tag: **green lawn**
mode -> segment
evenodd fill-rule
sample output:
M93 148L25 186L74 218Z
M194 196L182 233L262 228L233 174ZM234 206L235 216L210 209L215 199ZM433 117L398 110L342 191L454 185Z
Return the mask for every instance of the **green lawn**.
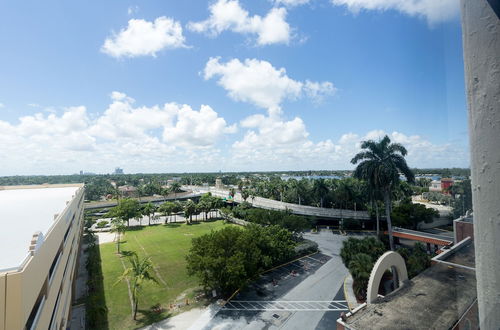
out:
M184 224L160 225L148 227L142 227L135 230L127 231L122 239L121 251L135 251L140 257L149 256L157 272L158 284L145 284L139 303L138 321L133 321L131 315L131 306L126 282L122 282L114 285L118 277L123 273L124 267L122 261L127 268L129 263L125 257L119 258L116 252L116 243L101 244L100 248L104 286L105 301L108 311L108 325L110 329L130 329L140 327L170 316L168 309L170 303L186 301L179 296L186 294L191 301L198 287L196 278L187 276L185 256L190 249L192 238L199 236L227 225L220 221L215 222L199 223L188 226ZM167 310L161 314L151 312L151 307L159 303Z

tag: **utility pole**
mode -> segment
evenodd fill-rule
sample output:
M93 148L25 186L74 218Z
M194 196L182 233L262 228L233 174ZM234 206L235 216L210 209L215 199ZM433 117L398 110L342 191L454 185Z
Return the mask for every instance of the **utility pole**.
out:
M497 199L500 194L500 10L500 4L498 0L461 0L463 49L464 53L465 76L467 92L469 130L471 161L472 192L474 213L475 261L480 328L486 330L497 329L500 324L500 249L498 242L500 235L500 204Z

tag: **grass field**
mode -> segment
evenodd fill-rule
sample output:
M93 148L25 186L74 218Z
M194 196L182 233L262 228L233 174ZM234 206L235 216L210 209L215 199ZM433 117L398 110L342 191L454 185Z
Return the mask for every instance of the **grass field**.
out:
M108 310L107 316L109 329L134 329L158 321L171 315L168 308L171 303L185 302L186 297L190 300L190 306L182 308L176 312L184 311L191 307L195 291L198 287L196 278L187 276L185 256L191 247L191 242L193 238L229 225L219 221L214 222L203 222L191 225L180 224L160 225L148 227L140 227L134 230L128 231L122 239L121 250L125 253L129 251L135 251L140 257L149 256L156 270L155 274L160 284L149 283L144 286L139 303L138 321L132 321L132 311L126 282L121 282L115 285L118 277L123 273L124 267L128 267L128 262L126 257L119 258L116 252L116 243L101 244L100 249L102 266L105 302ZM159 303L165 310L160 314L153 312L151 307Z

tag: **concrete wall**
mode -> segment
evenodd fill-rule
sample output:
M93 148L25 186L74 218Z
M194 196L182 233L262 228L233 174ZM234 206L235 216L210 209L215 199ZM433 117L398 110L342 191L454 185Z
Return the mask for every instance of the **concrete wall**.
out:
M476 271L480 325L481 329L497 329L500 322L500 248L498 244L500 233L500 108L500 13L494 11L491 4L498 4L498 1L476 0L461 0L462 22L465 74L467 90L471 160L472 193L473 197Z
M75 267L83 226L83 186L76 193L73 199L59 215L45 235L45 240L37 251L28 260L20 270L0 274L0 330L23 329L40 295L45 297L43 307L40 311L35 328L44 329L65 327L69 316L72 292L72 283L75 273ZM49 278L49 272L54 260L59 253L58 261ZM66 240L63 238L67 232Z
M470 237L474 240L474 227L473 223L466 222L462 221L454 221L455 242L455 243L459 242L468 237Z

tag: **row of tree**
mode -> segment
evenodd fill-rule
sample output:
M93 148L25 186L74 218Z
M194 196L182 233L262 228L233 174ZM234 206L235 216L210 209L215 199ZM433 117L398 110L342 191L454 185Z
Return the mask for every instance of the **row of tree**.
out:
M290 212L284 211L278 211L254 208L248 203L244 202L231 209L225 208L220 210L223 214L227 214L236 218L244 220L253 223L266 226L275 225L286 229L293 233L296 238L300 237L302 232L310 229L315 225L316 219L312 217L308 217L291 214Z
M167 223L172 215L176 216L178 213L182 212L186 220L186 224L191 224L193 220L193 216L203 213L205 222L217 213L215 212L224 205L222 199L212 196L209 192L200 198L198 202L191 200L184 202L175 201L173 202L164 202L160 206L150 202L143 205L136 199L130 198L124 198L120 200L116 206L110 209L106 216L111 218L111 225L112 231L116 233L117 237L116 241L118 254L120 251L120 238L123 233L130 225L130 219L140 219L146 215L148 218L148 225L151 225L151 220L157 219L157 213L165 215L165 223Z

